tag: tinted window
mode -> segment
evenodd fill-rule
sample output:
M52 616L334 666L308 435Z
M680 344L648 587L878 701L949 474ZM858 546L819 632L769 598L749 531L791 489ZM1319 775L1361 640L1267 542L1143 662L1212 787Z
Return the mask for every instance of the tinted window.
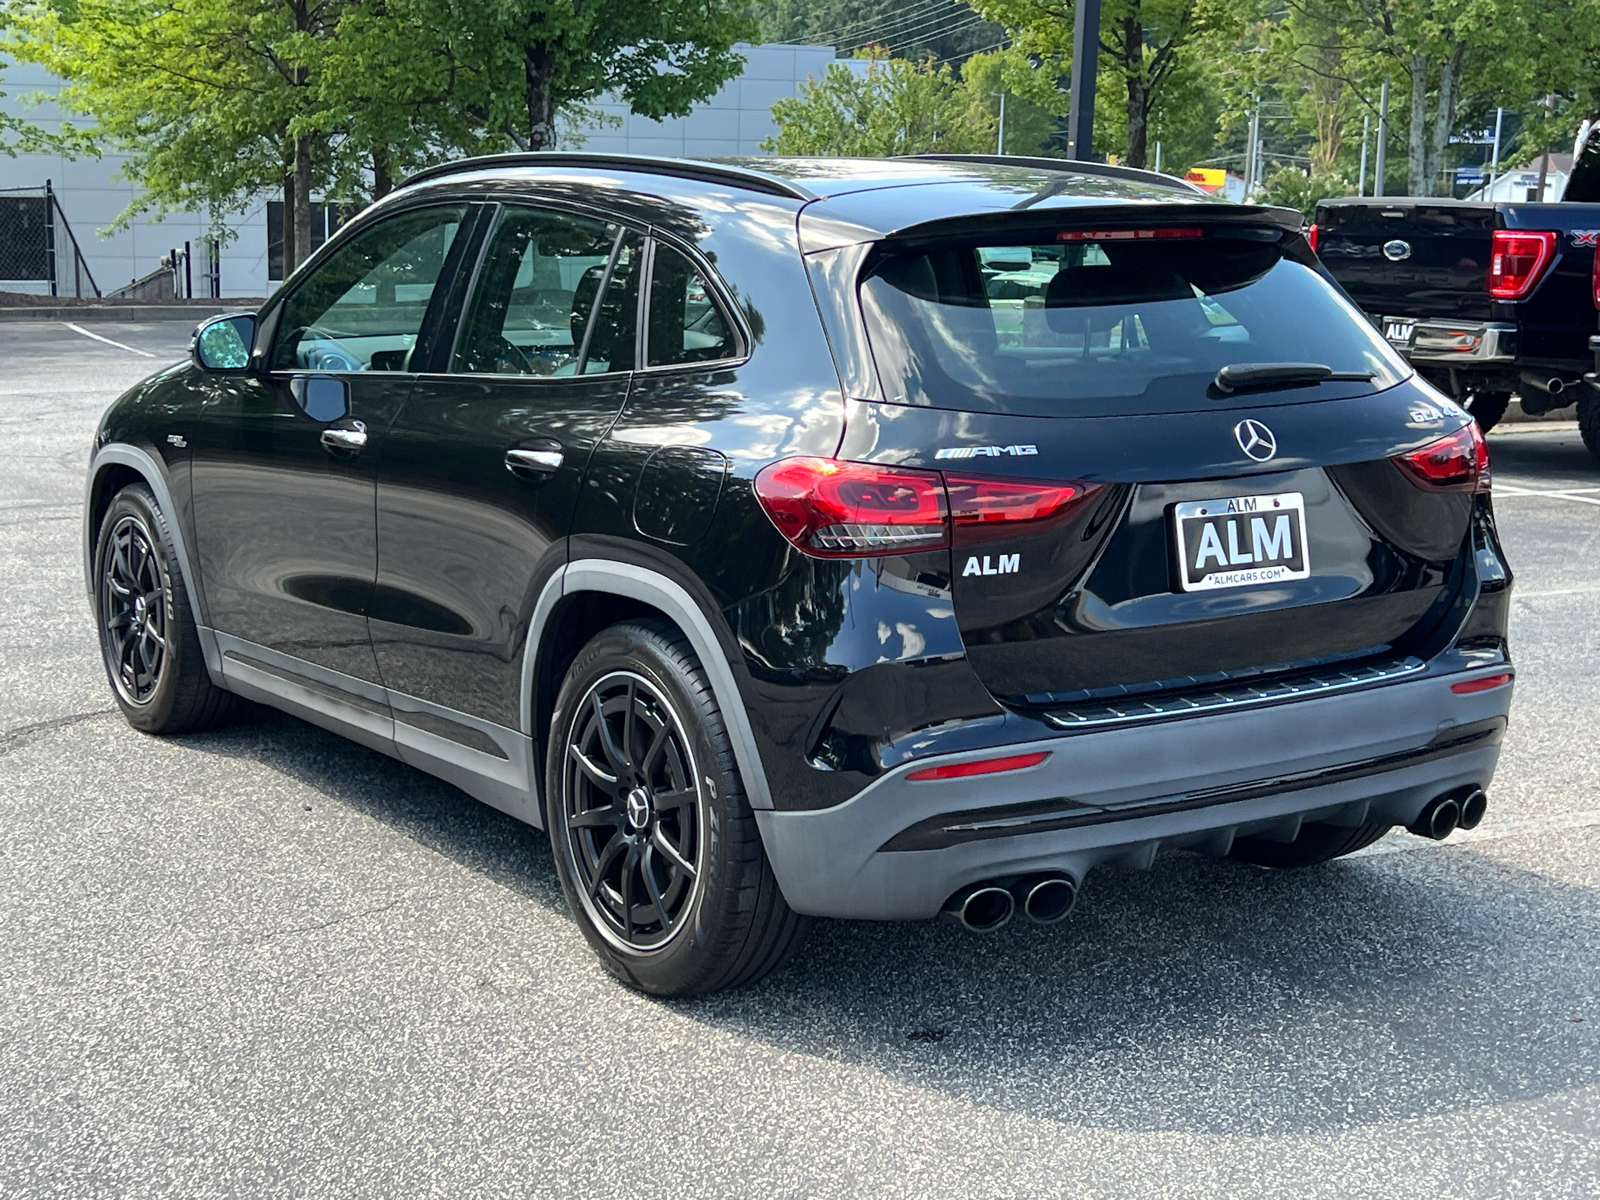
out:
M721 312L703 275L677 250L658 242L655 247L651 272L648 341L648 358L651 366L719 360L735 356L738 350L729 324Z
M482 265L457 346L452 370L467 373L558 375L575 374L584 335L618 230L603 221L543 210L509 207L502 212Z
M623 236L596 311L583 368L585 374L634 369L640 268L643 254L644 238L637 233L627 232ZM594 278L591 284L598 288L601 280Z
M271 361L275 369L306 369L336 372L374 370L405 371L447 254L463 219L464 206L421 209L383 220L344 242L296 289L285 304Z
M1311 268L1282 257L1275 233L1238 230L1156 240L1070 234L1020 245L955 243L885 256L869 269L859 291L870 340L886 393L893 400L941 407L1068 415L1099 413L1176 411L1215 404L1206 393L1219 368L1229 363L1308 362L1328 364L1337 372L1371 372L1373 383L1323 384L1294 397L1312 399L1367 392L1394 384L1410 372L1362 316Z

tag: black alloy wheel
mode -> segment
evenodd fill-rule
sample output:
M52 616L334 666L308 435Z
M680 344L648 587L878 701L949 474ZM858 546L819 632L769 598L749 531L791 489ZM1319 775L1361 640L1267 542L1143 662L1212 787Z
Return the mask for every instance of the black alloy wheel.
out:
M562 797L568 843L582 904L601 930L627 950L648 951L661 947L681 930L698 888L702 842L698 775L691 747L673 707L650 680L634 671L612 671L594 683L580 700L564 766Z
M153 533L139 516L130 512L118 518L110 531L100 568L100 617L104 651L109 673L122 701L135 706L147 706L155 696L168 655L171 592L164 563L155 550Z
M800 945L811 922L787 907L768 862L717 698L693 649L678 629L660 619L623 622L601 631L579 652L566 674L554 703L545 759L545 814L556 867L575 922L606 968L631 987L656 995L679 996L747 985L777 969Z
M92 566L93 598L105 669L118 704L131 725L149 734L174 734L212 727L231 717L238 699L218 686L209 676L185 581L165 516L150 489L140 483L127 486L113 496L100 524Z

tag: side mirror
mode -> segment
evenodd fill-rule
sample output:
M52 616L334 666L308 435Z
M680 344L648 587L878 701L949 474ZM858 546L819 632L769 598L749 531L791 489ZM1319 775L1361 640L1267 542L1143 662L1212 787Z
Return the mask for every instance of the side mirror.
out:
M246 371L249 367L256 329L256 316L246 313L218 317L201 324L196 330L191 343L191 356L196 365L207 371L232 373Z

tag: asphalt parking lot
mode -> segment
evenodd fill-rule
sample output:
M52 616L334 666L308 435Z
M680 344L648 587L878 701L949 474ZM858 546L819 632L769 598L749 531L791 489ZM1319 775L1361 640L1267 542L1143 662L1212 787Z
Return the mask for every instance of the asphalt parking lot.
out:
M81 573L82 476L97 416L126 385L183 355L189 324L84 325L111 345L59 323L0 324L0 604L0 1196L1213 1197L1600 1196L1600 511L1600 470L1569 425L1512 427L1491 437L1500 528L1518 578L1513 631L1519 694L1486 823L1441 845L1396 832L1354 858L1302 873L1276 873L1180 853L1141 873L1095 872L1071 921L975 938L948 924L822 923L796 962L758 988L692 1001L652 1002L610 981L568 918L544 837L416 771L293 719L263 711L219 732L164 741L135 734L116 712L99 664Z

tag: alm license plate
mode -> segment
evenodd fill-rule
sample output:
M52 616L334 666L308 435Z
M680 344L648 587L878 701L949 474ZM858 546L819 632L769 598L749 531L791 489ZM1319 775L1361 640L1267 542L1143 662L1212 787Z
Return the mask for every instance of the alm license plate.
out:
M1383 335L1392 345L1402 349L1411 349L1418 321L1413 319L1393 318L1383 318Z
M1310 568L1306 538L1303 494L1293 493L1231 497L1177 504L1174 509L1176 547L1181 569L1181 587L1186 592L1247 586L1309 578Z

